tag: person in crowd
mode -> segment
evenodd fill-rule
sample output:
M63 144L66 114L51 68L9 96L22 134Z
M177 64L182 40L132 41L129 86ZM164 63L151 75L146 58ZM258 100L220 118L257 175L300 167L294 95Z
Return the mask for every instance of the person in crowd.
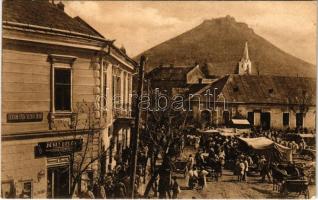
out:
M127 194L126 187L122 181L121 180L117 180L116 184L115 182L114 191L114 198L120 198L122 199L127 197Z
M243 161L244 163L244 172L243 179L246 183L247 181L247 174L249 170L249 162L247 157L245 156Z
M200 142L200 137L198 136L196 137L195 138L195 149L198 150Z
M198 177L198 171L196 166L194 166L193 169L193 175L195 178L196 180Z
M87 195L89 199L95 199L95 197L92 190L93 188L92 189L91 185L88 185Z
M177 199L178 195L181 191L180 187L177 181L177 177L174 176L173 178L172 191L172 197L173 199Z
M99 198L102 199L106 199L106 193L105 186L103 183L100 187Z
M267 161L266 160L262 167L261 172L261 178L262 176L261 182L265 182L265 178L267 177L269 182L271 182L271 176L270 171L271 173L270 165L271 164Z
M192 154L190 154L188 160L188 169L192 169L194 165L194 157L193 159Z
M189 168L187 178L188 176L188 187L191 189L193 189L194 185L194 175L193 168Z
M244 163L243 158L239 158L239 166L238 164L239 169L238 180L239 182L243 181L245 171L245 167Z
M201 168L200 173L199 171L198 184L202 189L203 190L206 186L206 176L208 175L208 171L204 170L206 169Z
M94 195L96 198L100 198L100 186L101 184L96 181L94 182L96 183L94 183L92 191Z
M184 153L183 152L185 145L185 139L183 134L181 137L181 138L180 152Z
M258 165L259 169L258 167L259 171L261 171L266 163L266 160L264 155L262 155L260 159L258 161Z
M202 166L204 161L203 160L200 149L196 154L195 157L196 165L200 167L201 166Z
M108 173L106 176L105 180L105 184L106 198L112 198L113 196L114 191L113 178L111 173Z

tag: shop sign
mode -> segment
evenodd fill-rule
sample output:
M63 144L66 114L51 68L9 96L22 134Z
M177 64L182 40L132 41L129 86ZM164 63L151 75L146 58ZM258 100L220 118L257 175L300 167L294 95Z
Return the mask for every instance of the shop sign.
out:
M35 149L35 154L37 157L42 156L57 156L66 155L73 152L77 152L82 150L83 139L75 139L73 140L64 140L54 141L42 142L38 143L38 144Z
M38 122L43 120L43 112L33 112L31 113L8 113L7 116L7 122L10 123L28 122Z

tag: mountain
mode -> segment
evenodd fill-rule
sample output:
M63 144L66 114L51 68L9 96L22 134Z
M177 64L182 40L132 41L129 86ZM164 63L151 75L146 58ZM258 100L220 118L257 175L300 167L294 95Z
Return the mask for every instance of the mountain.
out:
M140 55L146 55L148 58L148 63L145 70L149 71L160 65L168 65L172 64L176 66L185 66L194 65L195 62L209 67L211 72L217 71L219 75L232 73L236 70L238 63L242 57L245 43L248 42L249 55L252 63L252 74L294 76L305 76L314 77L316 74L316 68L314 65L304 61L289 54L276 47L264 38L258 35L245 23L237 22L231 15L226 17L209 20L205 20L202 24L178 36L160 44L144 52L135 58L138 59Z

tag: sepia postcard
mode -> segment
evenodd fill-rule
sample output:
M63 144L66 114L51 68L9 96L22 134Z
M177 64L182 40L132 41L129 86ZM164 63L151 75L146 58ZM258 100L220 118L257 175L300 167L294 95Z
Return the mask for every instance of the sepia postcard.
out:
M2 0L1 105L1 198L68 199L76 198L95 199L293 199L316 198L316 59L317 1L168 1Z

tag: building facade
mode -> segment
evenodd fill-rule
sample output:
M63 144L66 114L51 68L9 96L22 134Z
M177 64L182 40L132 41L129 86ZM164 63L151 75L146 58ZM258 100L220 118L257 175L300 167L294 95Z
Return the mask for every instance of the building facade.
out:
M204 122L215 125L227 125L230 119L235 118L243 118L248 119L251 124L255 127L262 128L263 130L272 129L305 129L315 130L316 111L315 100L316 88L315 79L300 77L261 76L251 75L228 75L209 85L199 91L193 94L190 101L193 117L196 121Z
M118 155L130 144L130 113L132 82L132 75L135 69L136 63L121 50L78 17L72 18L66 14L62 3L56 4L44 1L5 0L3 4L3 50L2 81L2 120L1 169L2 197L57 198L70 197L72 192L93 182L103 173L114 166L120 157Z

